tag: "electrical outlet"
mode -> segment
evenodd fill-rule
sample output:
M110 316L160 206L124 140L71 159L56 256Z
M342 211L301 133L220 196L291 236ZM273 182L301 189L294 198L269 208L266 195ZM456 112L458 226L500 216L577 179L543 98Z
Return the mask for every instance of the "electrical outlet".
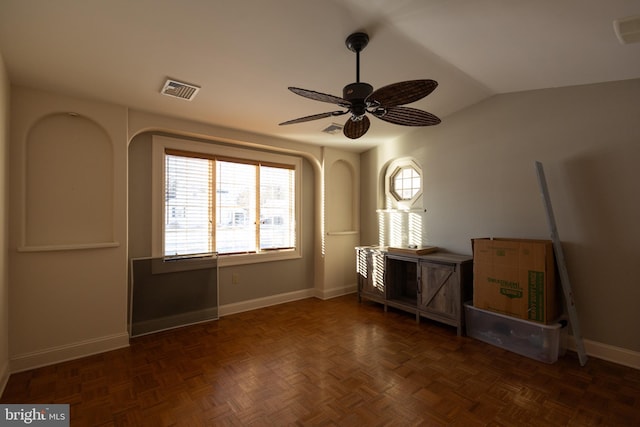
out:
M239 278L238 273L232 273L232 279L231 277L232 283L233 284L238 284L239 282Z

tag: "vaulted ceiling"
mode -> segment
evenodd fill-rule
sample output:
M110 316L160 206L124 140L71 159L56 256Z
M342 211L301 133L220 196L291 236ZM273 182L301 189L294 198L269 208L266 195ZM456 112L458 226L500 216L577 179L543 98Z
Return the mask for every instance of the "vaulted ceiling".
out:
M373 118L369 132L358 140L320 132L333 122L343 124L347 116L334 117L288 126L278 126L279 122L303 116L335 110L335 106L303 98L287 90L288 85L341 96L343 86L356 80L356 56L344 46L346 37L356 31L368 32L371 41L361 55L360 78L377 88L398 81L429 78L439 81L439 87L429 96L410 105L437 114L446 126L446 116L496 94L536 89L640 78L640 43L621 44L614 33L613 20L640 14L640 0L545 0L529 1L495 0L108 0L1 0L0 5L0 51L12 83L125 105L131 108L310 143L362 151L416 129L394 125ZM202 87L192 102L159 94L167 77Z

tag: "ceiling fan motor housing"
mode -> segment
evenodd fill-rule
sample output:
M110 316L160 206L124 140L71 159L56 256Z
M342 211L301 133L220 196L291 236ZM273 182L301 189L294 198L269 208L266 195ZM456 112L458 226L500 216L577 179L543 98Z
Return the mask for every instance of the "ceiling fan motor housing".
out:
M343 88L343 98L351 103L351 111L354 116L359 117L365 114L366 110L366 106L365 99L373 92L373 88L370 84L361 82L356 83L351 83Z

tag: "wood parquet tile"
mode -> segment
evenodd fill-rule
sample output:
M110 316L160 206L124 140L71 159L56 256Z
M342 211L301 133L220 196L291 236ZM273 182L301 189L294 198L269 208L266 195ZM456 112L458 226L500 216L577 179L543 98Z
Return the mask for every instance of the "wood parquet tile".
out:
M416 324L414 316L391 310L385 313L377 303L358 303L354 294L326 301L310 299L224 317L219 320L133 339L127 348L11 375L1 401L5 403L67 403L71 405L71 426L465 426L640 426L640 371L591 358L585 367L580 367L576 355L571 352L552 365L537 362L466 337L458 337L454 328L426 321Z

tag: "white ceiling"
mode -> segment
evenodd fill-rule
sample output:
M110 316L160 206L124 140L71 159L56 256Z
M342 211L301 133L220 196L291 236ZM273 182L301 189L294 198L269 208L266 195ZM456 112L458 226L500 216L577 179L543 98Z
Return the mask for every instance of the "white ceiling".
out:
M435 92L410 106L430 111L445 120L448 115L495 94L517 91L640 78L640 43L621 45L613 32L613 20L640 14L640 0L281 0L0 0L0 50L12 83L116 103L137 109L326 146L339 146L360 151L415 130L372 119L370 131L355 142L339 135L329 135L319 132L333 122L344 123L345 116L280 127L282 121L337 109L332 105L303 98L286 90L290 85L341 96L343 86L356 80L356 57L344 44L346 37L354 31L366 31L372 40L361 55L361 80L378 87L404 80L430 78L440 82ZM159 95L167 76L198 85L202 88L192 102Z

